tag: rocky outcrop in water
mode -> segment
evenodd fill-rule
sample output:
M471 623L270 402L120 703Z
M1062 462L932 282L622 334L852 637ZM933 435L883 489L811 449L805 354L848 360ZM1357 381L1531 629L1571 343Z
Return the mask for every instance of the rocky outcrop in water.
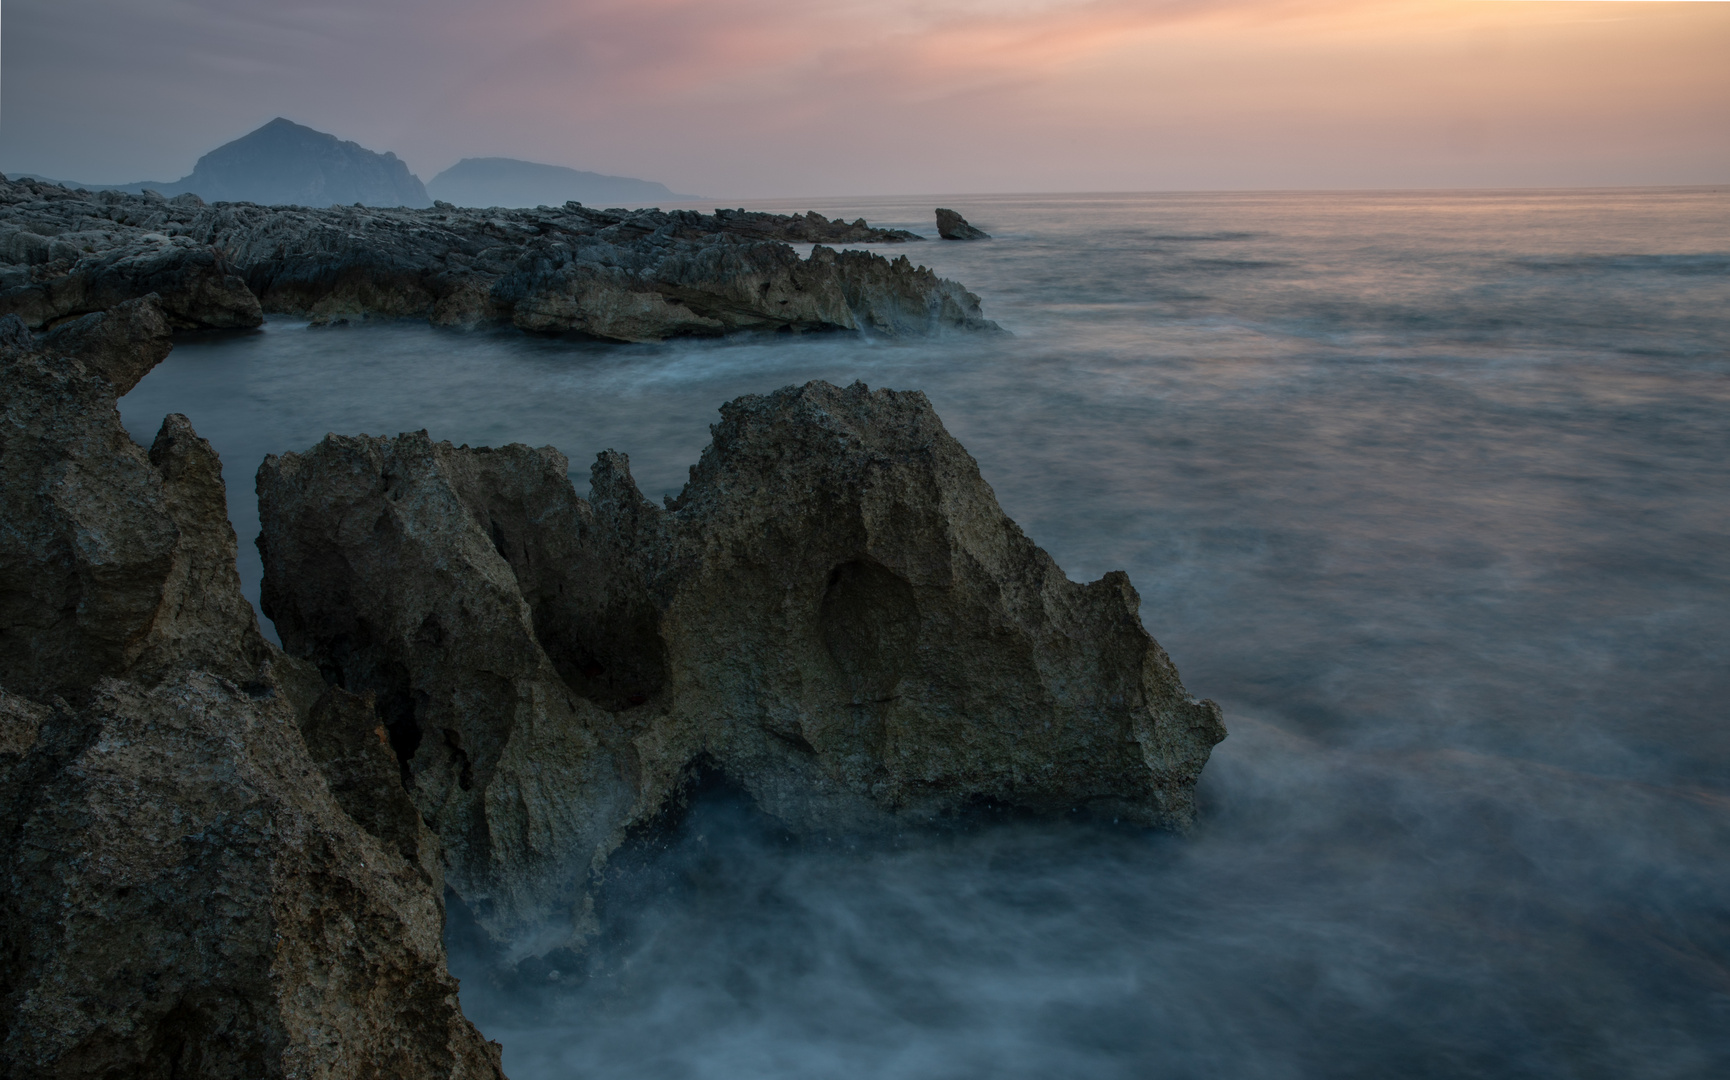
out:
M446 844L449 881L487 931L533 953L585 933L584 895L626 833L661 813L695 771L718 769L793 831L814 835L868 834L955 819L987 806L1048 815L1082 812L1148 825L1183 826L1193 818L1193 784L1222 730L1217 706L1189 697L1165 653L1140 625L1137 596L1123 573L1076 585L1002 513L973 460L947 432L923 395L816 383L730 402L684 492L662 509L641 497L622 454L600 455L586 500L575 495L563 456L548 447L459 448L415 434L389 438L331 436L308 452L268 458L259 473L265 606L291 655L319 666L330 683L373 698L419 811Z
M940 238L947 240L970 240L991 239L990 234L971 225L958 213L952 209L937 208L935 212L936 223Z
M885 338L999 330L981 314L978 296L910 261L824 245L918 239L912 234L823 218L731 211L594 210L576 204L533 210L396 209L265 207L242 203L207 206L188 194L172 199L107 191L92 195L32 181L0 182L0 314L13 313L37 330L155 292L172 325L180 329L259 326L265 312L301 315L321 324L375 316L424 319L456 328L503 322L527 330L632 342L742 332L852 331ZM809 258L799 258L792 243L818 244Z
M240 589L218 457L181 416L168 416L148 452L130 440L115 408L116 397L166 354L169 319L151 296L34 338L15 317L0 319L0 606L0 1056L0 1073L14 1078L133 1077L499 1078L498 1053L461 1015L444 959L438 842L420 823L368 700L334 689L266 642Z

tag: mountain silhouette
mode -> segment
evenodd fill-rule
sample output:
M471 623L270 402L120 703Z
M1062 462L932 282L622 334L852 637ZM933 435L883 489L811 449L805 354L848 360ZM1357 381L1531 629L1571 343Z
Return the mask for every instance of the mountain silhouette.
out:
M201 156L190 175L173 182L144 181L115 185L86 184L69 181L53 181L67 187L140 193L150 189L168 197L190 192L205 200L316 207L359 203L370 206L429 206L431 202L422 183L394 153L379 153L279 117L258 129ZM30 174L19 174L30 178L47 179Z
M422 183L394 153L379 154L356 144L279 117L262 127L199 158L191 174L161 193L169 195L190 191L209 201L246 201L271 205L293 204L314 207L358 203L373 206L428 206L431 202Z

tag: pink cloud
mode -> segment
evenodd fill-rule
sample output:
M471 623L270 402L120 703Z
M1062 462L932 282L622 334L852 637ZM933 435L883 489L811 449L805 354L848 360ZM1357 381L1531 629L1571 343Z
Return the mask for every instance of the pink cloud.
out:
M1722 178L1730 152L1709 116L1730 111L1730 5L1614 5L1620 23L1599 23L1605 4L1470 3L1459 0L661 0L457 0L12 0L7 12L0 164L47 170L19 155L65 160L64 171L98 180L174 174L204 150L279 113L403 155L426 177L461 156L501 154L658 178L678 188L725 194L782 191L1434 182L1576 174L1585 182L1623 176ZM1449 150L1465 127L1482 132L1474 165Z

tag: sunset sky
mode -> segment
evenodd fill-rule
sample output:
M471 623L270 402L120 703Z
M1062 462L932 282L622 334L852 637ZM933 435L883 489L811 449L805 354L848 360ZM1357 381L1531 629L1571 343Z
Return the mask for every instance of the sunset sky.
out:
M423 180L465 156L512 156L662 181L677 190L722 197L911 193L1730 183L1730 3L1533 0L488 0L14 0L5 5L0 83L0 168L93 182L178 179L201 154L279 115L403 157Z

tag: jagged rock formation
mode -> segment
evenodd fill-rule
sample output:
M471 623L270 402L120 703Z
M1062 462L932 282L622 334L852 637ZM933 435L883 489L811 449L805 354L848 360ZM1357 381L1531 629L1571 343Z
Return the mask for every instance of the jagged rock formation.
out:
M968 240L991 239L990 234L970 225L960 214L951 209L937 208L935 212L937 228L941 239L950 240Z
M586 501L573 492L564 457L550 448L461 449L417 434L386 438L332 436L306 453L267 458L259 473L265 606L289 651L350 692L371 694L419 810L446 845L449 880L490 933L533 953L583 934L585 890L628 830L661 812L695 768L718 768L791 829L816 834L872 832L940 821L984 804L1054 815L1082 811L1139 823L1183 827L1193 816L1193 784L1223 728L1215 705L1194 700L1138 618L1139 600L1123 573L1076 585L1002 513L972 458L948 435L923 395L813 384L731 402L682 494L662 509L642 499L622 454L600 455Z
M573 204L535 211L464 211L444 204L428 210L340 208L321 210L232 204L206 206L189 194L171 200L109 191L93 195L29 181L0 184L0 314L13 313L36 330L155 291L175 328L256 327L266 311L302 315L321 323L373 316L424 318L452 327L504 321L526 330L629 341L750 331L851 331L897 337L999 329L981 314L978 296L906 260L820 246L802 260L788 244L886 242L918 238L912 234L825 219L820 215L784 216L738 211L600 211Z
M658 204L693 201L697 196L677 194L659 182L594 173L565 167L506 158L467 158L438 174L427 185L428 193L437 199L461 206L535 207L542 205L556 206L572 200L592 205L609 206Z
M22 1079L92 1077L499 1077L498 1052L462 1017L444 959L438 849L400 785L396 760L379 738L372 702L335 689L264 641L237 575L218 456L181 416L168 416L148 453L127 438L114 401L168 351L168 321L151 296L34 339L16 317L0 319L0 671L0 1075Z

